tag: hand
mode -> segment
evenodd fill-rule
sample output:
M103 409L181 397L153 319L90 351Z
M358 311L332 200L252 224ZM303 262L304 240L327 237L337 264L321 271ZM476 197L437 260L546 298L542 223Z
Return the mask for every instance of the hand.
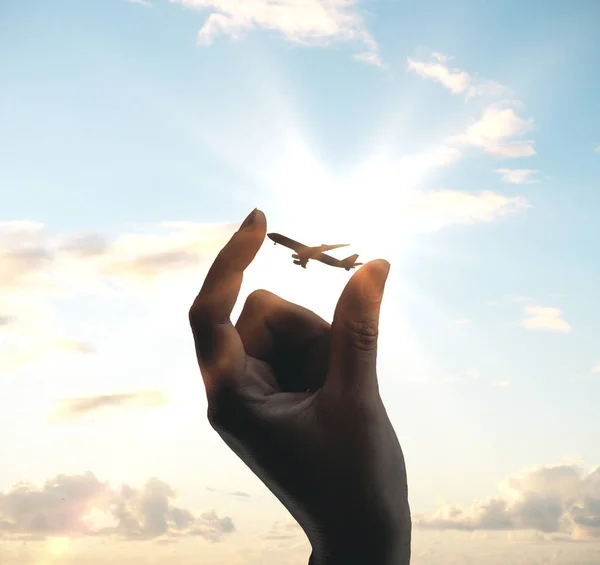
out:
M389 264L381 259L367 263L352 276L339 299L331 325L311 311L262 289L249 295L236 326L229 319L238 296L244 272L260 248L266 233L266 217L255 209L217 256L189 313L198 361L207 392L209 421L220 436L281 501L307 534L313 550L310 562L316 565L363 563L373 565L404 565L410 562L411 525L405 465L402 451L379 394L376 364L379 311Z

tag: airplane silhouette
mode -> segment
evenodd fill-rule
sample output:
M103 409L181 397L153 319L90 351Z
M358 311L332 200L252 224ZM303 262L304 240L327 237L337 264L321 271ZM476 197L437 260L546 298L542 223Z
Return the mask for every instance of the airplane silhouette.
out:
M349 244L322 245L310 247L300 243L292 239L277 233L269 233L268 236L274 243L282 245L295 251L296 253L292 254L293 263L305 268L310 259L316 260L328 265L345 269L348 271L363 263L357 263L358 254L352 255L344 259L338 259L324 253L326 251L348 246Z

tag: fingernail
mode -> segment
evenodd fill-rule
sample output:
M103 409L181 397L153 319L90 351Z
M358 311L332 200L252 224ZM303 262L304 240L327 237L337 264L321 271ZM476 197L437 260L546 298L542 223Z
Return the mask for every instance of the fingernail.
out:
M241 230L245 229L249 227L253 224L254 221L256 216L257 208L255 208L246 218L241 225L239 229Z
M367 299L375 302L381 300L383 296L385 285L390 269L390 263L384 260L377 260L371 267L366 274L367 275L363 283L363 294Z

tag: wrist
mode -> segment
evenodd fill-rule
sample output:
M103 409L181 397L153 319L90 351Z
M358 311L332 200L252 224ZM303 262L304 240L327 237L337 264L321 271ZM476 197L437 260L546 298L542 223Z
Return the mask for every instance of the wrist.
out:
M313 550L309 559L308 565L410 565L411 551L410 542L403 544L399 544L396 548L368 547L363 545L359 548L355 547L347 547L327 552L318 552Z
M393 537L382 537L369 535L364 531L347 536L334 543L330 540L323 540L312 545L312 551L309 561L309 565L409 565L411 556L411 532L409 531Z

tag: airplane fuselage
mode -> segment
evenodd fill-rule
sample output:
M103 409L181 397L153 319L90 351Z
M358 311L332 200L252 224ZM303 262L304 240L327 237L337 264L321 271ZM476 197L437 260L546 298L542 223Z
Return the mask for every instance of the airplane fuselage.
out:
M331 266L343 268L349 270L362 263L356 263L357 254L342 260L326 255L323 251L347 246L349 244L325 245L311 247L300 243L288 237L278 233L270 233L266 235L276 244L280 244L296 252L292 255L295 264L305 268L310 258Z
M299 259L316 259L321 252L320 247L310 247L300 243L290 238L277 233L269 233L268 236L275 244L279 244L295 251Z

